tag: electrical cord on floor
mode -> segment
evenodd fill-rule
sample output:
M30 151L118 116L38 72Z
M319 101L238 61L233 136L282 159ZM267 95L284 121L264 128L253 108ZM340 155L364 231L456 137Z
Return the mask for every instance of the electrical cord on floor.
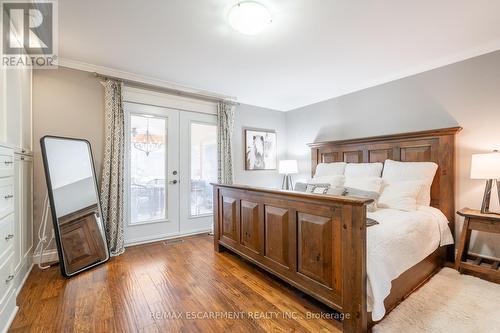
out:
M50 205L49 202L48 195L46 195L44 201L43 208L42 217L38 232L38 237L39 241L34 253L39 256L38 263L38 267L42 270L52 267L49 265L42 265L43 256L44 252L50 245L55 237L53 229L51 233L51 238L47 241L46 231Z

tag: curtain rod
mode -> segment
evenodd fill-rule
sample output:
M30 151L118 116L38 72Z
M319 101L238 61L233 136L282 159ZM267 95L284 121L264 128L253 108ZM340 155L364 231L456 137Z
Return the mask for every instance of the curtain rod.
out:
M105 79L109 79L117 81L133 86L148 88L152 90L158 90L166 92L170 94L185 97L193 98L201 100L211 101L216 102L223 102L228 103L232 105L240 105L240 103L221 97L212 96L210 95L184 91L172 88L141 82L102 74L94 72L94 76L98 78Z

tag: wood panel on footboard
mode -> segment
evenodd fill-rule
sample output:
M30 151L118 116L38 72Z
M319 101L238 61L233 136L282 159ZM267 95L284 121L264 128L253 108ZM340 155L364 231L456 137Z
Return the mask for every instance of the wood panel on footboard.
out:
M216 252L226 248L231 250L336 310L344 314L343 328L344 332L363 332L367 330L368 317L366 302L366 206L372 200L355 198L329 196L242 186L214 184L214 244Z

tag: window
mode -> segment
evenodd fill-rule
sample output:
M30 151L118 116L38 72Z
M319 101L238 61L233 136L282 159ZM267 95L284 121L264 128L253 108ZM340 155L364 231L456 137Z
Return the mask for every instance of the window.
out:
M191 123L191 168L190 172L191 184L191 201L190 205L191 209L191 216L197 216L201 215L212 214L213 196L211 182L217 182L217 167L216 126L214 125L199 123Z
M130 203L131 223L134 224L167 219L166 198L167 193L166 188L166 165L167 161L166 154L166 119L161 117L155 117L147 115L130 115L130 177Z

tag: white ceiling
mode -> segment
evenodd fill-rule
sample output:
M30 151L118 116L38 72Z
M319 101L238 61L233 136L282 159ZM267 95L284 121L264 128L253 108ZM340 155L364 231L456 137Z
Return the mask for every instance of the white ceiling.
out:
M138 74L195 88L236 97L241 102L285 111L492 51L500 48L500 1L484 0L421 0L417 1L381 0L260 0L272 11L273 23L262 33L255 36L243 35L231 29L225 21L225 14L237 0L59 0L59 56L64 58Z

